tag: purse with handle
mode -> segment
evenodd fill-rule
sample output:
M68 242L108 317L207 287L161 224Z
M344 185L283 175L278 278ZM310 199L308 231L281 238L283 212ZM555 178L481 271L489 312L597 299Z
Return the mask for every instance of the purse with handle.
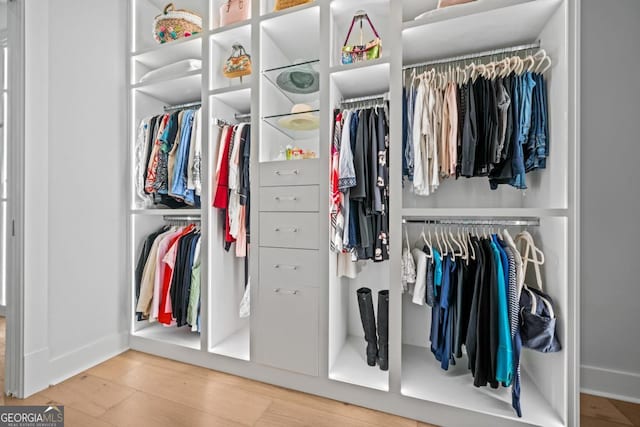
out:
M381 56L382 42L379 35L367 14L359 10L353 18L346 38L342 48L341 59L342 64L345 65L363 61L376 59ZM360 37L359 44L355 45L348 45L349 39L356 21L359 21L360 25ZM366 19L374 34L375 38L365 44L364 42L363 29L363 20Z
M525 231L516 236L516 242L524 240L525 248L522 253L524 274L526 275L528 263L532 263L534 267L538 289L524 285L520 297L520 310L521 336L523 346L544 353L561 351L561 346L557 337L556 328L557 321L551 297L543 292L542 281L539 266L544 263L544 254L533 244L533 237ZM533 258L529 257L530 253Z
M226 0L220 7L220 27L246 20L251 18L251 0Z
M236 43L232 47L233 51L229 58L225 62L223 68L223 73L225 77L230 78L242 77L251 74L252 71L250 55L246 53L245 48L241 45Z

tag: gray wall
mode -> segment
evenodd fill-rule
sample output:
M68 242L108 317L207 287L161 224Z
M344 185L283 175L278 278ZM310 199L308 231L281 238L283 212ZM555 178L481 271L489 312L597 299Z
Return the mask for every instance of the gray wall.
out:
M581 95L581 163L582 267L581 274L582 310L581 314L582 364L582 387L596 392L623 396L640 400L640 115L640 0L583 0L582 4Z

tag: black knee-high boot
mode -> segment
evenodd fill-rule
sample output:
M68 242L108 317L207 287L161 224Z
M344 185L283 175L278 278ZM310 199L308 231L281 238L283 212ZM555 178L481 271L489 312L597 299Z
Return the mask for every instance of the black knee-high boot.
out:
M378 362L380 369L384 371L388 370L388 322L389 300L389 290L383 290L378 292L377 330L378 334Z
M364 287L357 290L357 297L360 315L367 345L366 351L367 359L367 364L370 366L375 366L378 354L375 318L372 297L371 289Z

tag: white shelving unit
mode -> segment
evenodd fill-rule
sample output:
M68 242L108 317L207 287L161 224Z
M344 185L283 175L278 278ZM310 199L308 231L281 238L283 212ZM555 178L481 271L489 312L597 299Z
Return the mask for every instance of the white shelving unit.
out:
M320 0L274 13L274 0L249 0L254 15L246 21L219 27L220 0L184 0L175 7L194 10L204 17L203 33L181 41L159 45L152 38L151 21L165 6L158 0L129 0L130 23L128 56L131 154L140 118L162 112L163 106L202 100L203 180L202 209L148 209L136 205L133 190L129 195L129 258L133 299L134 267L142 238L163 224L163 214L201 215L202 221L202 334L131 320L131 348L440 425L569 426L578 425L578 269L577 143L576 138L577 6L569 0L484 0L436 11L437 0ZM510 390L476 389L463 357L448 372L442 371L428 348L429 310L415 305L400 292L400 266L402 219L433 217L540 217L540 226L530 230L547 257L543 272L546 287L557 307L562 351L553 355L522 351L522 419L512 412ZM527 174L528 189L524 192L505 187L492 192L486 178L446 180L432 197L417 197L401 185L402 67L431 60L538 41L554 61L548 75L550 154L546 170ZM329 161L334 109L343 99L389 93L390 105L390 261L366 265L356 279L337 279L335 255L330 252L328 241ZM251 279L251 318L241 319L237 310L244 291L244 262L221 246L223 217L211 204L211 184L215 171L219 130L214 119L234 122L237 114L251 114L251 240L249 268ZM371 287L376 308L378 290L389 289L389 371L368 366L355 291L362 286ZM346 66L340 65L340 50L355 10L366 10L383 40L381 59ZM276 75L298 62L308 62L320 78L320 91L309 95L290 94L278 88ZM278 126L280 118L290 115L294 104L307 104L321 124L317 130L296 133ZM139 82L143 73L183 59L201 59L203 68L168 80ZM252 57L252 76L230 80L222 75L222 66L237 41ZM280 148L289 145L316 152L318 159L278 161ZM411 240L419 234L420 224L408 225ZM295 239L286 234L295 228L300 233ZM365 39L371 34L365 24Z

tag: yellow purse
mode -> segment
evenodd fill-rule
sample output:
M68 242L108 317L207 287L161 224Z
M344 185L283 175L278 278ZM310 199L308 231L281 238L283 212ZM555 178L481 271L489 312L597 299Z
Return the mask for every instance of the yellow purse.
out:
M288 8L308 3L310 3L314 0L276 0L275 4L274 11L279 11Z
M251 74L252 70L250 54L247 54L243 46L235 43L232 47L233 51L230 57L225 62L223 68L223 75L228 78L242 77Z

